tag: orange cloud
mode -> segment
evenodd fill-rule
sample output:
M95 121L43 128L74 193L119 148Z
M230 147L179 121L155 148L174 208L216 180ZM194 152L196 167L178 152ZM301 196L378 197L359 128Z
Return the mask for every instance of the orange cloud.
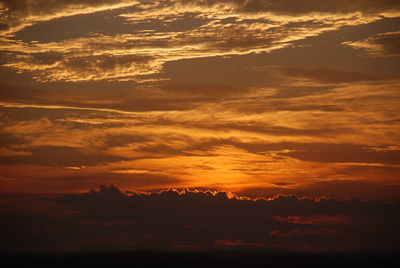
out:
M356 49L363 50L370 56L375 57L379 57L400 56L400 50L399 48L400 44L400 32L387 32L385 33L381 33L363 40L356 41L352 42L344 42L343 44L351 47Z
M25 14L50 14L48 18L44 16L42 20L48 20L80 13L87 13L124 7L128 5L137 5L138 11L119 15L132 23L132 32L112 35L98 34L52 42L26 42L13 38L3 38L0 47L9 52L3 65L19 72L32 72L36 81L93 81L98 80L135 81L142 82L160 79L164 64L176 60L267 52L291 46L296 42L350 25L360 25L379 20L385 11L395 11L399 7L391 2L375 4L361 2L349 7L343 3L330 2L322 8L309 3L308 9L303 10L302 6L294 6L286 2L278 4L274 1L259 2L225 1L221 3L213 1L200 2L185 1L157 2L147 5L141 5L135 2L112 0L104 1L82 1L78 5L61 1L56 8L34 2L23 1L12 8L4 7L9 17L26 17L26 22L17 21L21 24L29 25L38 20L35 15L31 18ZM199 26L179 31L167 31L160 29L145 31L135 30L135 23L146 23L150 20L161 20L167 12L173 19L165 19L167 23L171 23L176 19L195 14L194 19L201 22ZM225 19L234 20L226 24Z
M67 16L71 16L79 14L84 14L131 6L139 3L135 1L121 0L97 0L93 1L89 0L79 0L72 3L69 1L58 1L54 3L50 3L45 0L5 0L0 3L0 14L3 18L0 25L0 31L4 34L12 34L24 28L41 21L45 21Z

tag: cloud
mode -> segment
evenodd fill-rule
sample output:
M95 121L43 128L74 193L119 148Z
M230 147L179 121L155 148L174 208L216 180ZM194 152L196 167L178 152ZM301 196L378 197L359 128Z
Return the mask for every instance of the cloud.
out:
M117 0L81 0L72 2L68 1L58 1L55 3L50 3L45 0L5 0L1 2L0 11L3 18L1 25L2 30L8 32L16 31L26 26L39 22L72 15L92 13L100 11L115 9L132 6L136 6L140 10L146 11L156 8L175 7L178 11L180 6L186 8L187 12L196 7L207 8L228 7L235 12L242 13L253 13L268 12L280 14L295 15L301 15L314 12L337 13L350 13L359 12L375 14L385 12L394 12L399 10L399 4L395 1L387 0L378 2L357 0L350 5L345 0L335 1L331 0L325 1L323 5L311 0L298 1L294 5L292 1L264 0L254 0L250 1L238 0L233 0L217 1L213 0L201 1L186 0L156 1L150 1L147 3L140 3L139 1Z
M370 74L351 71L338 70L323 68L310 68L288 67L278 67L279 71L288 78L297 79L303 79L308 80L315 82L319 82L325 84L350 83L359 82L363 82L376 81L390 79L390 77L386 77L378 76L374 74Z
M206 96L221 97L225 96L226 97L232 95L240 95L240 93L247 93L247 90L242 88L236 87L230 85L216 84L166 84L162 89L168 92L174 93L183 96L187 95L192 96Z
M357 200L312 199L293 196L278 196L272 199L263 199L251 200L223 192L188 190L179 191L170 189L155 193L142 194L133 192L127 196L114 186L101 186L99 190L93 190L87 193L71 194L42 200L40 206L49 208L47 216L22 215L16 216L2 215L2 234L7 230L8 235L2 237L7 241L14 239L7 249L8 251L25 250L73 250L150 249L165 249L172 248L176 245L195 245L198 249L257 248L268 250L299 250L306 248L321 251L351 251L365 248L382 249L397 249L399 234L397 227L399 204L376 203ZM49 211L57 209L59 215L64 215L62 221ZM48 242L47 237L59 241L54 244ZM37 220L24 220L35 216ZM39 236L45 239L33 240Z
M327 196L338 199L348 199L351 195L363 200L374 200L377 202L387 202L400 201L398 197L400 192L400 188L398 184L388 182L383 184L379 181L373 181L374 178L368 180L366 176L358 180L344 179L339 179L340 175L344 173L345 171L336 170L335 176L331 178L321 176L321 178L315 177L302 184L293 185L289 182L277 183L276 186L266 187L249 187L236 192L239 194L252 197L265 196L271 197L278 194L294 194L316 198L320 196ZM374 171L367 168L363 167L365 173L373 173ZM394 173L398 172L398 169L393 171Z
M11 8L11 2L6 2L5 7L6 21L17 18L15 24L20 24L20 28L31 24L38 20L48 20L80 13L88 13L132 5L128 13L122 14L122 9L117 12L120 17L131 24L131 29L124 24L125 33L116 33L88 32L86 36L60 40L52 42L36 40L29 42L16 38L6 37L1 40L0 46L7 54L3 65L18 72L32 73L35 80L40 82L57 81L92 81L103 80L144 82L165 79L162 71L165 63L178 60L211 57L216 57L268 52L293 46L296 42L350 25L361 25L381 19L384 12L399 10L397 5L390 1L383 3L358 1L350 6L343 1L336 2L330 1L323 5L310 1L295 5L290 1L161 1L151 1L145 4L120 0L86 1L70 2L60 1L55 7L44 4L40 0L33 1L21 0ZM173 24L176 19L190 19L195 22L192 27L175 30ZM40 19L31 14L50 14ZM162 25L171 25L164 29L158 21L163 21ZM138 23L146 28L137 30ZM326 78L328 74L321 74Z
M354 0L350 5L344 0L337 0L339 1L330 0L326 1L322 4L312 0L302 0L295 3L290 0L278 1L280 0L252 0L248 1L244 0L225 0L221 1L211 0L204 0L200 1L194 0L172 0L165 3L156 4L150 7L159 7L164 8L170 4L173 5L177 5L176 10L182 7L186 7L188 10L193 9L197 11L199 6L205 10L211 9L217 12L225 9L233 11L232 13L264 13L266 12L278 14L292 15L302 15L310 13L329 13L333 14L338 13L349 13L360 12L368 14L375 14L383 12L394 12L399 10L400 6L396 1L386 0L378 2L372 1Z
M187 96L180 96L177 94L163 94L163 91L173 93L157 86L142 89L134 85L129 91L124 88L120 89L116 85L112 84L106 85L106 90L86 89L78 90L65 90L57 88L47 89L43 89L32 87L18 86L0 83L0 86L5 89L0 92L0 97L2 101L1 106L18 107L32 109L32 117L36 114L41 114L38 109L58 110L61 115L63 110L70 110L85 111L126 114L127 115L137 112L150 111L172 111L189 110L195 108L198 102L208 101L213 98L209 96L196 96L188 94ZM78 66L76 70L70 69L73 73L80 73ZM188 91L192 86L196 89L196 85L188 85ZM223 92L216 92L216 95L223 95ZM91 76L93 73L89 71L87 76ZM60 75L67 75L62 70ZM111 87L117 87L112 90L107 90ZM99 67L93 66L94 70ZM51 114L55 116L56 112ZM117 75L124 75L120 73Z
M42 187L60 189L68 184L57 184L57 179L81 178L93 175L93 181L79 184L80 189L92 186L97 179L104 182L111 173L113 181L127 180L125 185L140 185L141 189L153 189L159 187L199 187L229 190L236 192L252 187L273 188L274 193L290 189L292 194L315 182L335 180L355 180L376 182L377 187L394 184L398 179L397 146L399 142L397 119L398 82L386 81L350 82L309 94L282 96L249 96L249 90L242 93L239 89L210 84L171 84L171 89L146 86L128 90L119 88L112 83L100 87L86 88L78 86L76 90L63 90L52 88L38 90L10 87L2 92L5 103L0 111L4 114L1 127L7 137L16 137L22 141L5 140L10 144L1 152L7 165L1 166L4 189L8 191L22 191L24 184L40 192ZM146 188L146 175L155 180L163 176L176 179L162 184L162 179ZM360 193L353 191L347 196L358 197ZM292 184L278 186L276 182L286 182ZM76 159L88 164L83 169L81 164ZM42 181L41 178L50 178L53 182ZM45 154L54 156L45 161ZM374 188L370 187L369 194L373 195ZM64 152L68 159L56 151ZM211 88L217 91L213 96ZM57 165L65 168L57 170Z
M19 164L37 165L54 166L62 167L86 165L95 165L106 162L126 160L126 158L108 155L101 151L87 151L77 148L57 146L39 146L31 149L25 148L31 154L27 155L5 156L0 156L0 161L2 165Z
M42 82L63 81L72 81L77 82L82 81L105 80L115 80L122 81L135 77L158 73L160 68L159 64L154 60L154 57L141 55L116 55L106 54L99 56L78 56L78 57L62 55L62 53L54 51L55 52L41 52L19 57L4 65L19 71L27 71L36 72L35 79Z
M73 2L64 0L52 2L44 0L3 0L0 4L0 13L2 17L0 25L0 31L6 32L14 32L31 25L40 21L44 21L67 16L90 13L129 6L137 3L136 1L120 0L78 0Z
M202 146L212 146L218 144L218 142L235 146L254 153L261 153L269 151L273 151L281 155L289 156L304 161L327 162L360 163L379 163L391 165L396 165L400 164L397 160L399 151L393 148L393 150L383 147L377 148L371 147L369 148L364 145L350 144L320 143L315 142L311 143L282 142L280 143L243 143L230 140L208 141Z
M400 56L400 32L388 32L386 33L381 33L363 40L355 41L353 43L352 41L342 43L355 49L363 50L370 56L375 57L379 57Z
M101 146L105 148L116 147L120 147L124 146L128 144L145 142L149 140L148 138L144 136L136 135L125 133L118 133L114 134L110 133L106 133L104 136L96 137L95 143L99 142Z
M303 0L294 2L289 0L280 1L278 0L252 0L248 1L234 0L230 2L238 3L238 10L248 12L258 12L263 11L276 12L282 14L287 14L294 15L305 14L313 12L340 13L350 13L359 11L365 13L375 13L387 11L397 11L400 9L400 5L396 1L386 0L378 2L374 1L366 1L360 0L352 1L351 4L344 0L334 1L336 0L330 0L326 1L322 4L312 0ZM210 0L205 2L211 2Z
M359 197L366 200L370 199L379 200L386 202L389 200L398 200L397 196L399 195L400 191L400 186L396 184L391 184L389 183L381 185L377 182L369 181L341 180L328 180L311 184L298 191L300 195L313 196L323 195L330 196L335 196L338 198L344 198L349 195L353 192L357 192Z
M305 161L327 162L354 163L379 163L393 165L400 165L400 153L398 150L376 151L370 150L361 149L353 151L324 151L320 150L312 151L293 151L281 154Z
M6 133L0 132L0 144L3 148L4 147L21 144L25 143L26 141L23 137L19 137L17 136L11 135L8 133Z

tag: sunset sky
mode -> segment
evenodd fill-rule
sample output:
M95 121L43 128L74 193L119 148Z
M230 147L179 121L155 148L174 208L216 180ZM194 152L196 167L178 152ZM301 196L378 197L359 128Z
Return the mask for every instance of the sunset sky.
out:
M85 192L100 185L116 185L122 192L156 192L167 188L231 192L238 196L270 198L279 194L302 196L312 198L325 197L337 200L357 199L378 202L400 202L400 1L394 0L219 0L151 0L145 1L123 0L0 0L0 191L4 196L12 194L65 194ZM0 212L9 210L9 201L0 198ZM291 222L294 218L274 219L281 222ZM251 241L239 238L231 241Z

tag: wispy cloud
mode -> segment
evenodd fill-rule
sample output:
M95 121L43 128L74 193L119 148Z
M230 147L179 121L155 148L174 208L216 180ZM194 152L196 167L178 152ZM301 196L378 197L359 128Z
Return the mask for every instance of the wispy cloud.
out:
M11 192L35 191L40 192L84 190L100 182L114 181L123 186L151 190L167 187L194 187L211 188L251 194L300 193L312 194L322 192L342 198L353 196L383 200L385 196L376 194L376 189L382 189L388 200L397 198L392 193L398 184L399 114L398 33L399 4L395 1L305 1L183 1L57 1L2 1L2 36L0 40L0 77L4 80L0 86L1 166L2 191ZM257 243L245 240L220 238L218 244ZM354 192L346 191L337 185L348 185ZM368 54L356 53L361 48ZM334 184L335 192L327 190ZM291 234L278 232L283 237ZM365 190L356 191L357 185Z
M385 33L381 33L363 40L356 41L352 42L345 42L344 44L353 48L363 50L370 56L375 57L379 57L400 56L400 32L387 32Z
M119 15L132 25L132 31L122 34L96 34L53 42L26 42L10 37L2 38L1 47L7 53L5 66L20 72L32 72L36 81L61 81L126 80L147 81L149 75L157 75L162 74L163 65L167 62L186 59L268 52L290 46L297 41L339 29L344 26L364 24L378 20L387 12L398 11L398 6L390 2L376 4L360 1L350 6L341 1L339 3L329 2L325 5L316 5L308 1L301 5L294 5L290 2L264 1L174 1L150 2L146 5L127 1L108 0L110 1L82 1L72 4L61 0L56 7L51 7L39 1L20 1L13 5L7 2L4 6L6 25L19 25L20 28L40 20L48 20L76 14L94 12L124 7L128 5L136 5L136 9L128 13L121 11ZM173 24L175 20L189 18L197 22L189 29L171 31L165 30L162 26L152 27L150 31L135 29L138 24L150 25L161 20L165 24Z

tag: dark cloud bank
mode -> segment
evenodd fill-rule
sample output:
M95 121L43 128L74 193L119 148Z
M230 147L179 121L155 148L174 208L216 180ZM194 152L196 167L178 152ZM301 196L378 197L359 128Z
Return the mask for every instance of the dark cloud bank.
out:
M179 267L368 267L397 267L400 203L380 203L355 200L337 200L325 198L315 199L281 195L271 199L246 199L223 192L176 190L169 190L148 194L129 192L124 193L114 186L101 186L99 190L93 190L89 192L36 199L28 197L30 211L18 212L18 208L7 208L7 198L0 195L0 267L27 267L31 266L50 267L149 267L156 265ZM19 204L23 198L20 194L14 201ZM24 209L29 206L21 204Z
M400 203L383 203L355 200L336 200L327 198L313 199L294 196L277 196L272 199L245 199L222 192L169 190L150 194L124 193L114 186L107 187L103 186L98 190L93 190L87 193L71 194L43 200L32 213L4 214L0 215L1 237L0 250L4 252L63 251L163 250L251 250L293 252L350 252L370 250L378 251L399 250L399 232Z

